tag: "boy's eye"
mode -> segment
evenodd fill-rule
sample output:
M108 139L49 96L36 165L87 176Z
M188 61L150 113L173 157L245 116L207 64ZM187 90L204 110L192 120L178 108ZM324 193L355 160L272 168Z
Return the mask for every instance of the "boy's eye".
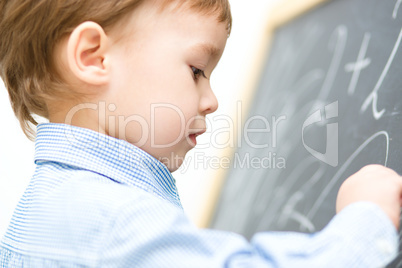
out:
M207 78L204 72L204 71L192 66L192 68L191 66L194 75L194 79L196 80L200 79L199 78L201 74L204 78Z

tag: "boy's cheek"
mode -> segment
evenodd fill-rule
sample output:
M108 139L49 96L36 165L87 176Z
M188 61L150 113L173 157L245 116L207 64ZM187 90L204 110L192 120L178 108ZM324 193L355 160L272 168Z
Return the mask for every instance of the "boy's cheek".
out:
M174 105L168 104L160 104L154 111L151 115L151 121L150 130L151 138L158 144L168 144L173 145L181 140L185 138L186 132L186 117L183 111L178 107Z

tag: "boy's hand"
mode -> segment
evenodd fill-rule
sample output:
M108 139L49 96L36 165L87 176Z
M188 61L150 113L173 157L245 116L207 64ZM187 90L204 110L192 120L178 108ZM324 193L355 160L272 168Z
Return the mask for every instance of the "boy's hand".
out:
M391 220L397 229L399 229L399 225L402 191L402 177L398 175L395 171L380 165L369 165L364 167L359 171L347 179L341 186L337 196L336 209L337 213L341 211L343 208L352 203L360 201L369 201L379 205Z

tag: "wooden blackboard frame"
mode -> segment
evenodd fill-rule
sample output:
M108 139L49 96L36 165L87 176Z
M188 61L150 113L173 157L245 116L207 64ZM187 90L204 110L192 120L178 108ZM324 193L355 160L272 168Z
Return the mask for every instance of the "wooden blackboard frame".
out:
M258 45L255 53L254 53L250 71L244 82L243 91L241 99L242 103L242 109L247 112L242 114L242 122L244 122L244 117L248 115L253 100L262 74L265 62L269 53L276 29L281 26L293 20L319 5L330 1L328 0L282 0L268 12L267 20L264 27L259 40L256 41ZM196 224L201 228L208 228L210 224L215 211L217 202L219 198L224 182L230 170L231 169L221 169L217 172L208 192L208 197L203 208L200 213L199 222ZM222 154L225 156L230 156L232 160L237 148L227 147ZM235 122L236 127L240 128L243 126L239 126L240 122ZM238 137L234 137L236 141Z

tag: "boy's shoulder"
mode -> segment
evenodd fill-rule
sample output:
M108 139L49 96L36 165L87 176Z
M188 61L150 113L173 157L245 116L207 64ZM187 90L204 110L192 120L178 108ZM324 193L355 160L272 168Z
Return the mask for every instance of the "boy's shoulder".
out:
M109 229L118 217L129 209L137 213L145 207L151 208L153 203L160 205L172 206L171 204L162 200L158 197L139 188L114 181L106 176L85 170L79 169L70 173L69 177L60 184L50 193L41 197L41 201L47 205L49 216L59 221L61 228L65 227L65 230L69 230L73 233L85 232L85 229L89 229L96 225L100 228Z
M127 214L146 218L146 209L159 206L171 207L171 205L140 189L115 182L108 178L90 171L79 169L73 170L64 168L58 164L54 165L59 167L52 172L38 173L41 177L32 179L18 205L5 236L2 241L1 245L9 250L26 256L32 254L40 258L63 260L89 265L93 265L100 258L99 254L108 242L117 220Z

